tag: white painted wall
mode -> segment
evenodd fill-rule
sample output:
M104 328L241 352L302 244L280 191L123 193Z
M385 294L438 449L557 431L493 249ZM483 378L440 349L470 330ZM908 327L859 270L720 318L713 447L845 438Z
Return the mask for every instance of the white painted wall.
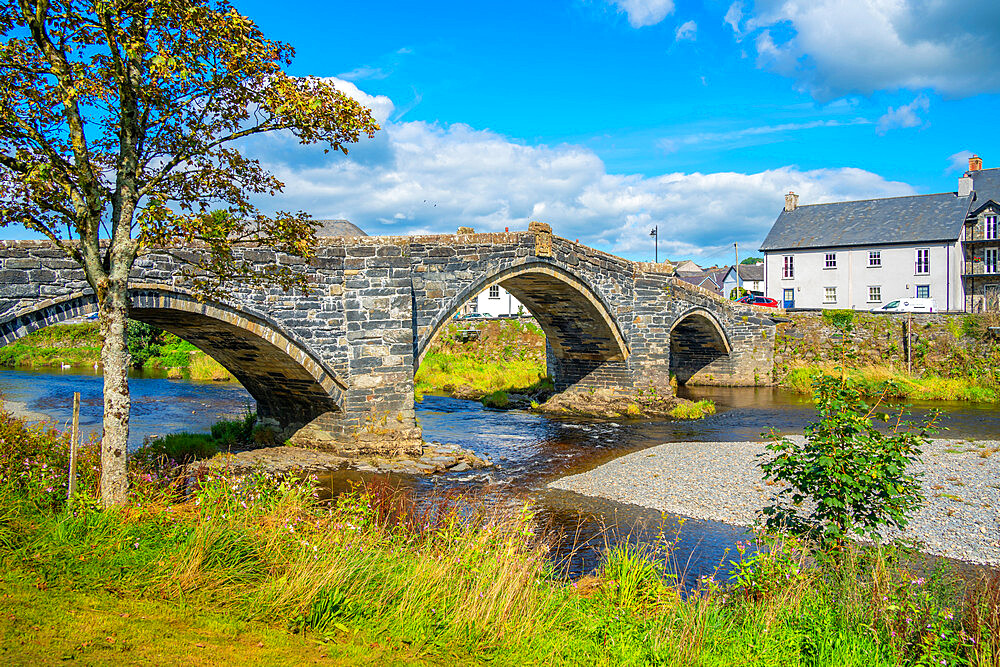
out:
M861 310L876 310L892 300L917 296L917 285L928 285L938 310L961 310L964 306L961 279L961 241L953 243L852 247L765 252L765 295L783 304L784 289L794 289L796 308L835 308ZM929 274L916 275L916 252L917 248L928 248L930 261ZM794 278L783 278L783 258L787 255L794 256ZM881 255L881 267L869 266L869 251L878 251ZM881 286L881 300L873 302L869 300L869 286ZM827 253L836 255L836 268L825 268ZM833 302L826 299L826 287L835 287L836 298Z
M749 292L759 295L764 295L764 290L763 281L740 280L740 286ZM723 288L723 296L730 298L731 291L737 286L736 275L736 271L730 271L724 281Z
M529 315L527 308L523 308L521 303L501 286L496 286L498 295L496 298L491 298L489 286L481 292L475 297L476 305L476 312L493 317L497 317L503 315L517 315L519 307L522 307L524 315Z

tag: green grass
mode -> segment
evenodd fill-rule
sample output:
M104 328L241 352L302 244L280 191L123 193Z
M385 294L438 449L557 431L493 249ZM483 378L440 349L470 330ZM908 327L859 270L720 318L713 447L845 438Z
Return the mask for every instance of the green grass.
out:
M315 501L310 481L255 474L236 480L214 474L201 475L188 495L165 468L133 466L131 502L105 511L89 498L97 484L96 451L88 447L83 458L82 495L70 508L65 505L65 437L0 416L0 592L6 596L0 626L6 665L74 660L86 663L297 664L327 655L340 662L535 665L897 665L942 664L997 665L1000 624L1000 577L967 590L945 566L919 580L904 554L884 549L851 549L833 557L814 554L793 541L773 540L735 554L737 578L729 586L706 580L685 596L664 569L670 557L623 545L609 551L597 574L572 583L561 579L551 561L551 539L540 532L532 508L442 497L429 504L416 502L376 482L339 497L331 506Z
M697 419L701 419L716 412L716 407L713 401L707 399L703 399L696 402L686 402L678 405L670 411L670 415L676 419L692 420Z
M811 393L813 379L822 373L839 375L843 371L866 396L885 396L891 398L906 398L920 400L949 400L979 402L1000 402L1000 390L992 386L985 385L970 377L944 377L932 374L918 377L889 366L867 366L842 370L831 365L813 365L792 366L781 382L782 386L798 393Z
M532 324L513 320L470 323L450 323L437 336L415 374L415 389L417 396L432 392L442 392L467 398L480 399L495 392L518 393L534 391L546 382L545 348L544 336L539 328ZM479 338L463 340L458 332L467 327L479 330Z

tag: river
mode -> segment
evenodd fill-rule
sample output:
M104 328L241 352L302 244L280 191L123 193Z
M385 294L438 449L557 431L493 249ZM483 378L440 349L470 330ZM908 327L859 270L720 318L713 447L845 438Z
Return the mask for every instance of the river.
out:
M676 569L691 577L713 573L725 559L726 550L745 535L743 528L716 522L686 519L678 531L678 517L651 510L547 488L547 483L562 476L589 470L623 454L667 442L754 440L772 428L782 433L799 433L814 414L808 398L771 388L682 388L681 394L691 399L710 398L716 402L718 413L703 420L662 422L553 419L522 411L489 410L474 402L429 395L416 405L425 440L455 443L490 456L499 467L486 471L393 479L421 495L450 490L478 491L499 502L533 501L543 522L566 536L559 544L566 574L574 577L593 569L605 545L623 539L651 544L663 533L677 536L672 553ZM138 446L148 436L180 431L205 431L218 419L240 417L254 402L238 384L187 381L136 373L130 381L133 402L130 447ZM73 391L82 393L81 421L84 432L100 431L102 381L99 374L51 370L0 370L0 392L6 400L65 425L69 419ZM986 439L1000 437L1000 413L994 406L952 402L915 404L917 415L933 407L945 411L942 423L948 437ZM324 476L323 483L335 491L366 475L352 470Z

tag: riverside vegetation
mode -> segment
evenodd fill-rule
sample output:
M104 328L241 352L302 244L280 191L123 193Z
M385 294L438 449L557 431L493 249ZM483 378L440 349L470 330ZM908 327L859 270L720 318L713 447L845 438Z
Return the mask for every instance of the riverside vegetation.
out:
M0 411L0 588L7 612L0 616L0 657L9 664L70 659L98 665L126 662L292 664L324 655L346 664L405 663L760 665L1000 665L1000 574L966 582L945 566L916 571L907 552L897 547L818 547L793 536L756 532L750 543L738 542L727 574L685 582L669 553L677 533L665 529L654 545L634 546L626 540L608 549L596 573L574 582L565 580L552 556L554 536L540 528L529 503L490 504L473 497L437 496L419 502L374 481L329 501L320 501L312 479L254 473L238 477L183 468L152 451L131 457L129 501L103 510L97 500L99 456L94 442L83 448L78 468L81 492L67 503L67 435L43 426L30 426Z
M814 378L832 373L835 367L851 378L865 395L924 400L962 400L984 402L1000 402L1000 345L994 332L1000 324L1000 315L993 313L959 315L913 316L908 326L906 318L842 310L826 310L821 314L805 313L788 315L790 322L779 324L776 338L774 382L793 391L809 394Z
M38 330L0 349L0 367L25 368L70 366L99 368L101 364L101 349L103 342L98 323L86 323L54 325ZM130 320L127 329L127 340L132 366L141 369L166 372L168 377L201 380L228 381L233 379L227 370L187 341L150 325Z

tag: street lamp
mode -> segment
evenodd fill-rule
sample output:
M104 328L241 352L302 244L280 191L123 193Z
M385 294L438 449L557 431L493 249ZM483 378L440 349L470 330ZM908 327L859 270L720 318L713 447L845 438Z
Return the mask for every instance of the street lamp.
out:
M654 237L654 263L658 263L658 226L654 226L654 228L650 232L650 236Z

